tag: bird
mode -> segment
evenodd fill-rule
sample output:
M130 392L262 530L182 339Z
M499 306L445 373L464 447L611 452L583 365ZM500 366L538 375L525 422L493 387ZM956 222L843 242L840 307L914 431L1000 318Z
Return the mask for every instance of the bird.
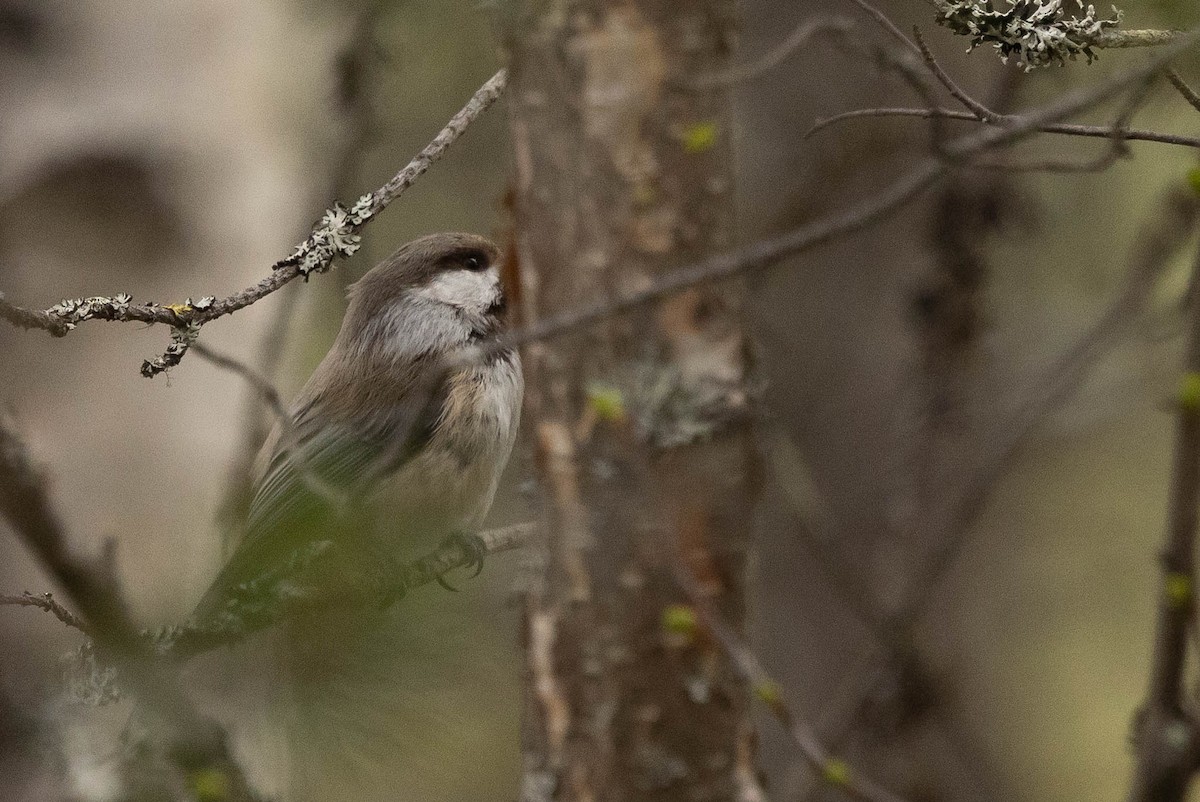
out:
M338 336L260 452L253 495L241 538L190 616L194 626L227 626L261 598L278 600L296 580L294 566L320 547L332 547L332 567L302 577L317 597L336 596L339 585L424 553L448 538L461 539L478 530L490 508L517 435L523 395L520 354L495 342L506 329L506 301L500 278L500 251L489 239L469 233L437 233L406 243L350 286L346 311ZM272 635L272 648L251 663L272 692L273 723L294 730L285 740L293 754L280 762L291 783L274 778L265 784L284 799L310 798L320 784L296 778L313 769L311 756L363 749L379 740L371 721L385 705L379 697L404 681L388 631L404 624L382 610L327 609L286 617ZM260 729L252 728L251 747L267 742ZM296 742L305 742L309 757L296 757ZM394 724L378 723L375 730L394 729Z

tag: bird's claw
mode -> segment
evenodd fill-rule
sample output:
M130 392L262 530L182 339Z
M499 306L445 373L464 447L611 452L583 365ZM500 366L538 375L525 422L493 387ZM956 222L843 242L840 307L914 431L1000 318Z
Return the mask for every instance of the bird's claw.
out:
M481 573L486 553L486 546L481 538L474 534L462 533L455 533L446 538L441 545L445 547L455 547L461 549L467 560L462 567L474 569L469 578L475 578ZM443 574L439 574L436 578L439 585L452 592L459 592L459 589L448 582Z

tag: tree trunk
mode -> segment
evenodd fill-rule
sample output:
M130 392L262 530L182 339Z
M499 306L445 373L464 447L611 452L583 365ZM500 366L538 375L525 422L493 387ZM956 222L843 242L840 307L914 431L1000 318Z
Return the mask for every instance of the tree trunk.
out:
M545 496L550 553L542 580L529 596L525 620L526 690L524 800L748 800L760 798L747 692L722 655L694 631L673 570L688 570L738 628L743 622L758 461L751 433L748 340L743 328L744 287L737 281L685 293L652 310L608 321L591 331L527 348L527 431L533 434ZM732 247L734 235L730 108L724 91L691 87L691 79L726 69L735 34L731 0L638 0L624 3L570 0L552 5L533 3L509 12L501 27L511 62L509 110L516 171L514 256L521 318L526 322L646 284L671 267Z

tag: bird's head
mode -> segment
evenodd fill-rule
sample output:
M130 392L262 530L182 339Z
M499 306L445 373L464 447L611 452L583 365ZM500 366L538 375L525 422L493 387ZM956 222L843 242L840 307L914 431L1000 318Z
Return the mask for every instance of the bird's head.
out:
M500 251L489 239L469 233L442 233L429 235L407 243L365 274L349 291L349 306L343 328L343 344L371 351L383 348L410 356L420 352L448 349L498 333L504 324L505 300L499 277Z

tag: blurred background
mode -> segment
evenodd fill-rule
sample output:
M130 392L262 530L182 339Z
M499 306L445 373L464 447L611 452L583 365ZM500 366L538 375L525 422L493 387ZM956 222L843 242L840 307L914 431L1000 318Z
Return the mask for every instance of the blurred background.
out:
M258 280L336 198L348 201L381 184L417 152L500 63L486 5L474 0L393 2L0 0L0 288L11 301L41 308L68 297L130 292L136 300L167 302L228 293ZM1155 557L1163 528L1172 421L1163 407L1176 375L1179 307L1194 249L1182 249L1150 312L1021 454L993 494L962 556L919 627L931 706L902 686L857 711L851 752L942 799L1113 799L1129 780L1128 722L1145 690L1154 605ZM819 536L872 583L888 575L891 550L876 541L896 511L884 503L905 458L894 439L920 352L913 311L935 273L946 195L939 190L889 221L755 279L753 314L769 389L764 444L772 470L760 520L753 638L770 669L810 718L850 716L836 707L852 667L869 661L875 647L813 554ZM11 407L47 468L64 519L83 550L114 537L121 576L138 617L149 627L186 616L221 562L222 532L216 521L251 399L240 380L194 357L155 381L138 375L141 360L162 352L165 330L93 322L63 340L0 326L0 402ZM1005 176L973 237L983 286L958 429L994 422L1010 390L1030 381L1089 324L1119 288L1137 246L1136 232L1197 162L1186 149L1133 142L1132 157L1099 174ZM519 774L520 661L516 610L509 602L523 558L506 554L456 594L425 590L405 600L411 670L404 675L408 739L390 754L393 799L515 799ZM818 40L776 69L735 89L742 241L775 234L872 191L928 149L928 130L916 120L855 120L804 138L815 119L861 106L914 104L902 83ZM434 169L367 231L364 248L349 263L205 329L206 344L259 365L265 335L286 319L278 385L289 397L337 333L345 285L410 237L443 229L504 235L508 160L503 108L482 118ZM51 713L60 656L79 640L39 612L8 608L0 618L0 727L6 728L0 797L42 799L48 790L22 771L45 745L22 735ZM1099 62L1022 74L935 27L927 4L880 2L903 28L919 21L944 66L977 96L1019 108L1131 63L1137 52L1105 52ZM759 54L812 14L854 15L853 5L835 0L743 2L742 56ZM766 720L761 741L772 800L803 799L808 778ZM8 532L0 532L0 592L43 591L49 584ZM1163 85L1134 120L1139 127L1195 133L1200 119ZM1127 27L1185 27L1200 20L1194 3L1132 1L1124 5ZM529 458L517 453L492 520L522 520ZM1019 151L1030 158L1100 154L1105 142L1040 137ZM65 749L77 783L101 774L80 736ZM1178 66L1200 84L1200 62Z

